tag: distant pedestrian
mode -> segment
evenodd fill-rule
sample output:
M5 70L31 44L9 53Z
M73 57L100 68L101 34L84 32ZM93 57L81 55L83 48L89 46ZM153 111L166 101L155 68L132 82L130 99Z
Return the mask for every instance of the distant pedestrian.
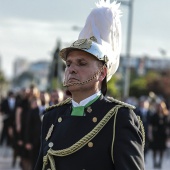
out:
M165 102L162 101L158 104L156 113L152 116L150 120L149 131L149 138L151 142L151 148L153 151L153 164L154 168L161 168L163 159L163 154L166 148L167 133L168 123L168 115L169 113L167 108ZM158 158L158 162L157 160Z
M41 117L39 113L41 111L39 110L40 100L38 98L34 97L35 98L31 98L30 102L30 106L29 113L27 116L26 127L25 133L25 137L24 146L28 155L28 159L30 162L30 170L34 170L33 169L35 165L36 161L37 160L40 147L40 141L41 123Z
M17 105L17 103L14 92L13 91L9 91L7 96L8 97L4 99L1 104L1 112L3 115L3 128L0 140L0 145L1 145L5 142L8 146L10 145L11 147L12 143L11 144L12 140L12 125L15 119L15 113Z
M52 91L50 95L50 106L53 105L57 104L62 101L64 100L64 92L63 91L59 89L56 89Z
M151 115L152 115L150 110L149 109L149 101L146 99L142 99L139 101L139 105L136 110L136 114L139 115L143 123L145 132L145 144L144 153L146 159L146 155L149 149L149 145L148 132L148 128Z

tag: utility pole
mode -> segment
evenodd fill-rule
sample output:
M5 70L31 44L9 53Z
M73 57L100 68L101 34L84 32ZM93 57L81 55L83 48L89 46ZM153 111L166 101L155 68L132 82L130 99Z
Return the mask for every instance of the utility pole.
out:
M57 77L59 85L58 83L59 87L62 83L64 81L62 80L63 76L63 63L60 57L59 58L59 53L61 49L61 41L60 38L57 42L57 56L56 54L57 60Z
M0 71L2 71L2 58L0 53Z
M57 78L57 84L58 88L61 88L61 84L63 83L63 70L64 64L62 60L59 56L59 53L61 49L61 41L59 38L57 41L57 45L56 49L54 53L53 60L54 64L53 62L53 77L56 78Z
M129 96L129 92L130 76L130 61L131 45L132 29L133 13L133 1L135 0L131 0L127 1L118 1L123 5L129 6L128 7L128 24L127 35L126 50L126 58L125 73L124 86L123 91L123 95L124 99L128 97Z
M0 102L1 104L2 96L2 84L0 82ZM2 72L1 67L1 53L0 56L0 77L1 75L1 70Z

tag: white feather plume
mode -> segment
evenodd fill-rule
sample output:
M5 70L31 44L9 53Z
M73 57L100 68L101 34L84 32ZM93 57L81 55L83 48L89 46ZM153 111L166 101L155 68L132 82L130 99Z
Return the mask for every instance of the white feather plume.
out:
M120 17L121 12L119 9L120 3L116 5L116 1L110 3L110 0L105 0L107 1L101 0L97 3L96 4L97 8L93 9L89 15L87 19L84 27L82 30L79 35L79 39L88 38L95 36L95 39L96 37L98 43L104 45L105 43L109 43L112 47L113 50L120 50L121 38L121 32Z
M99 0L99 2L95 4L97 8L94 8L89 15L86 20L85 26L84 27L80 33L78 39L88 39L93 36L97 39L97 43L102 45L106 50L107 55L109 58L108 67L108 76L112 76L117 69L119 64L120 53L121 47L121 21L120 23L121 12L119 9L120 4L115 1L111 3L110 4L110 0Z

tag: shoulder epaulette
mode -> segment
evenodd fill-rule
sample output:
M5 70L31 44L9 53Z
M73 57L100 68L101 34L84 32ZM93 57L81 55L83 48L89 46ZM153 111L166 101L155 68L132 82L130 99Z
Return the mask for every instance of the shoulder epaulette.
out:
M123 105L125 107L127 107L131 109L135 109L136 107L132 105L118 100L113 98L114 97L107 97L108 100L112 102L114 102L118 104Z
M46 111L48 111L56 107L64 105L70 102L71 100L71 98L67 98L67 99L63 101L58 103L58 104L50 106L46 108Z

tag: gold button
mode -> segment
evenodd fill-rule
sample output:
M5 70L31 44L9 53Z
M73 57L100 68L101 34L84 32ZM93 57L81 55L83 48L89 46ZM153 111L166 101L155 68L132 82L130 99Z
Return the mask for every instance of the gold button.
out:
M95 123L97 122L97 117L93 117L92 121Z
M50 142L48 145L50 148L53 147L53 142Z
M62 118L60 116L58 119L59 124L61 121L62 123Z
M88 107L87 110L88 113L91 113L92 111L91 107Z
M93 147L93 143L91 142L89 142L88 144L88 148L89 146L90 148Z

